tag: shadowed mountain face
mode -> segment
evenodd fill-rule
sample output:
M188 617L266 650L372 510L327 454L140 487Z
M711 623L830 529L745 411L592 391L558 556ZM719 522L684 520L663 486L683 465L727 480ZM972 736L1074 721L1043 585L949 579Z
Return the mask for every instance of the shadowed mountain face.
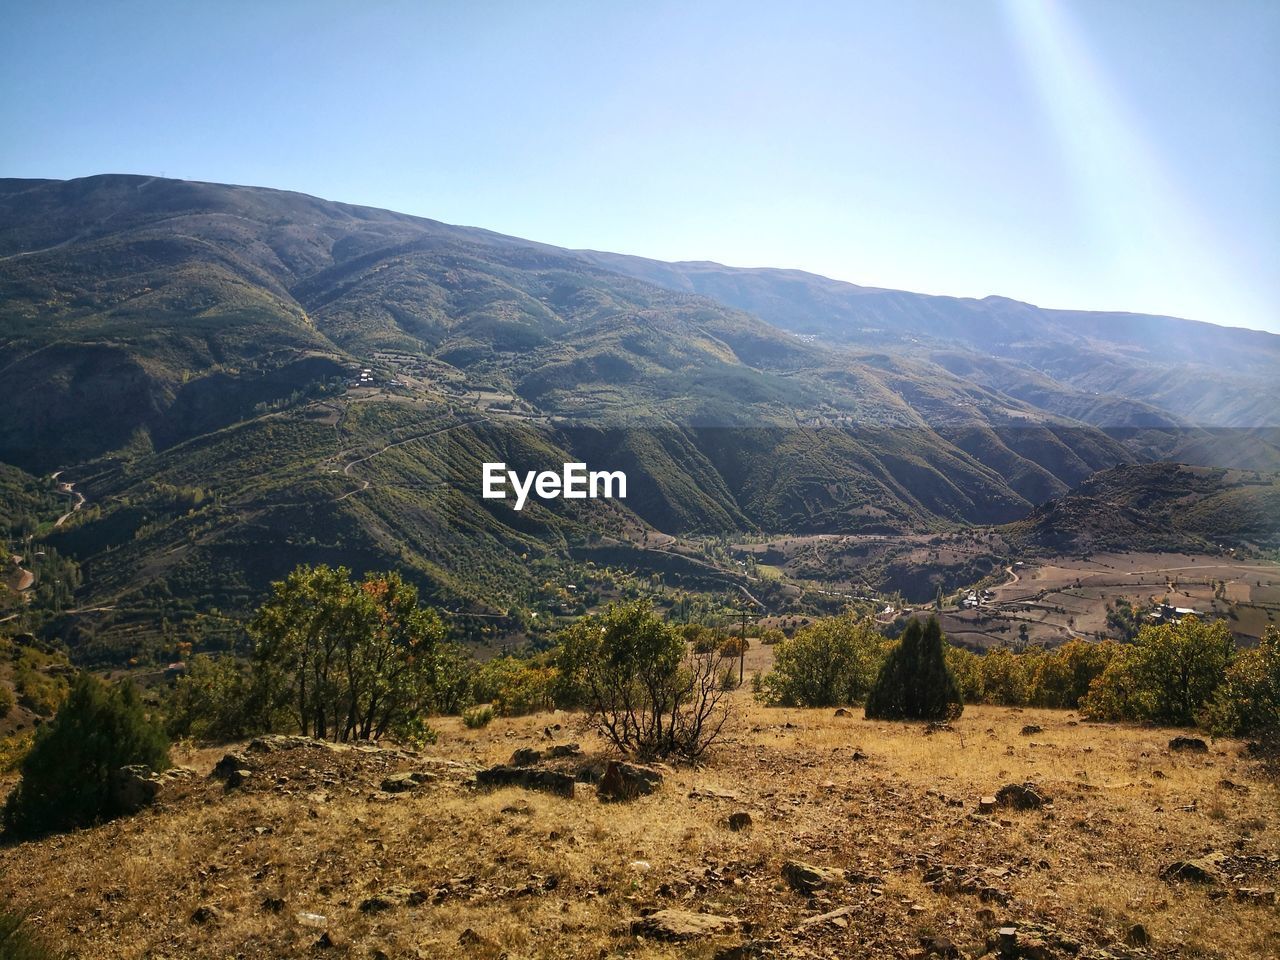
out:
M0 425L0 459L37 473L65 468L89 504L54 534L60 550L81 560L92 600L176 597L200 607L243 610L268 581L302 560L404 568L446 602L501 610L541 575L532 568L588 545L645 549L652 534L760 531L896 533L948 525L1006 523L1113 465L1180 454L1202 462L1265 468L1280 462L1272 433L1204 430L1194 424L1274 425L1275 338L1164 319L1056 313L1006 301L958 301L858 288L800 274L645 261L569 251L473 229L271 190L126 176L66 181L0 181L0 363L8 390ZM628 472L627 501L534 503L521 513L479 496L481 463L500 460L526 471L578 460ZM1196 415L1197 379L1218 362L1222 417ZM1152 331L1172 346L1153 350Z

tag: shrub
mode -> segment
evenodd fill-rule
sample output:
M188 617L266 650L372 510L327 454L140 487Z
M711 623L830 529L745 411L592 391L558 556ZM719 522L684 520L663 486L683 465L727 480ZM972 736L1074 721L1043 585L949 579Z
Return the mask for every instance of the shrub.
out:
M1012 706L1024 705L1032 701L1034 677L1029 667L1034 654L1029 652L1016 653L1005 647L997 647L986 652L980 659L983 702Z
M964 708L957 682L946 665L943 634L936 617L931 617L923 628L918 619L912 619L897 646L890 651L876 679L865 708L866 717L874 719L909 719L942 720L958 717Z
M1280 631L1270 625L1256 648L1238 652L1227 670L1223 684L1218 688L1207 711L1206 720L1211 730L1218 735L1243 736L1259 736L1280 742Z
M171 737L192 737L196 739L221 743L245 738L270 729L273 725L254 702L250 678L243 666L231 657L212 658L206 655L199 655L189 660L187 673L177 679L168 704L166 730Z
M12 690L7 685L0 685L0 719L6 717L15 705L15 698Z
M377 738L431 709L437 650L445 630L436 612L419 606L417 589L394 573L370 574L358 583L352 582L347 568L298 566L284 581L274 583L271 598L258 610L249 630L255 641L253 664L256 682L266 709L289 708L301 733L338 740Z
M506 656L492 659L484 663L476 670L473 680L472 695L478 700L491 703L500 716L521 716L553 708L557 680L555 668L541 665L526 659Z
M962 647L948 644L945 650L946 664L956 679L963 701L967 703L984 702L983 665L985 657Z
M1115 642L1107 641L1096 643L1074 639L1052 651L1038 656L1033 663L1031 702L1038 706L1076 709L1087 694L1094 680L1101 675L1120 648Z
M822 619L798 631L792 639L775 644L774 670L762 679L764 700L774 705L816 707L847 705L862 702L869 693L884 655L885 643L872 622L847 615Z
M495 712L489 704L473 707L463 711L462 718L466 727L474 729L486 727L495 718Z
M688 648L681 635L657 618L646 602L610 606L604 614L583 617L562 634L557 661L562 674L573 678L598 730L621 751L646 759L669 756L694 761L717 739L728 715L728 700L719 683L727 663L717 646L704 654Z
M1192 725L1223 682L1234 650L1234 641L1224 621L1207 624L1189 615L1177 624L1149 625L1142 627L1134 644L1112 658L1081 702L1081 710L1093 719L1138 719L1173 725Z
M111 687L90 675L81 673L54 719L39 730L33 746L21 764L22 779L6 801L3 813L4 829L23 836L86 826L118 815L111 793L111 775L125 765L142 764L156 771L169 767L168 744L162 730L145 716L138 694L130 683Z

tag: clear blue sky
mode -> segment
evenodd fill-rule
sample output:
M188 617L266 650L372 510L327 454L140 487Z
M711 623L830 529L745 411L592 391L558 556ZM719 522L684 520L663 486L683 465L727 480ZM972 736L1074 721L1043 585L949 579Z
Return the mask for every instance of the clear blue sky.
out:
M1051 306L1127 309L1280 330L1280 5L1272 0L1153 0L827 3L395 2L0 2L0 176L62 178L120 171L271 186L489 228L542 241L672 259L711 259L734 265L796 267L864 284L973 296L997 293Z

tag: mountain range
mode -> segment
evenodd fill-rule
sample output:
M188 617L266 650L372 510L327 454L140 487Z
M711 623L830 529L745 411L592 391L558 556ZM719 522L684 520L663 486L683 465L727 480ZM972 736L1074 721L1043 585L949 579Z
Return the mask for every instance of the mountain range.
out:
M76 180L0 180L0 365L8 389L0 426L0 460L35 475L62 470L86 504L43 537L82 564L84 606L108 608L73 628L126 649L134 612L242 611L297 561L404 567L438 600L460 610L505 612L529 603L556 564L600 551L664 570L674 559L660 548L673 534L893 533L1018 521L1106 468L1163 459L1248 470L1280 469L1280 336L1165 317L1046 310L1000 298L965 300L861 287L794 271L744 269L579 251L283 191L113 174ZM502 460L521 470L554 467L569 459L628 472L630 496L621 502L535 502L521 512L479 497L481 463Z

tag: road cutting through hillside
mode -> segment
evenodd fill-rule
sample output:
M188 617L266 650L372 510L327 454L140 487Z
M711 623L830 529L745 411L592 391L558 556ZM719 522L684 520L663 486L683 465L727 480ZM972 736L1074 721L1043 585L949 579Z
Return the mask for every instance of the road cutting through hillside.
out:
M484 421L488 421L489 417L478 417L473 419L432 430L425 433L390 443L365 457L354 460L346 464L342 471L344 476L350 477L352 468L362 463L366 463L376 457L390 449L435 436L463 427ZM371 485L371 480L360 480L361 486L335 498L334 502L338 502L352 495L367 490Z

